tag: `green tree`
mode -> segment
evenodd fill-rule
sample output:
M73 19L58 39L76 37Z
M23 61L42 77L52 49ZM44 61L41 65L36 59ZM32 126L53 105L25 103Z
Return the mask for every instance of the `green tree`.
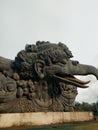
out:
M96 103L92 103L92 110L94 115L97 116L98 116L98 100Z
M85 102L81 102L83 103L77 102L75 102L75 111L92 111L95 116L98 116L98 101L95 103L90 103L92 104Z
M82 102L82 106L81 106L83 111L92 111L92 105L86 102Z

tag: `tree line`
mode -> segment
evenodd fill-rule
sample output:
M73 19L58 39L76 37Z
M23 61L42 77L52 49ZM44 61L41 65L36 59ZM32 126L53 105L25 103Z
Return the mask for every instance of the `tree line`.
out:
M95 116L98 116L98 101L95 103L91 103L85 102L79 103L81 102L75 102L75 111L92 111Z

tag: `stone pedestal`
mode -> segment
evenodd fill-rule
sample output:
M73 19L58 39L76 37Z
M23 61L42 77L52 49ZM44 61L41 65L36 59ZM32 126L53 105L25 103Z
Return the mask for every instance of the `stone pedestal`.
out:
M71 122L75 122L88 121L93 120L94 117L92 112L36 112L32 113L20 113L4 114L0 114L0 128L16 127L25 126L32 126L30 127L36 126L47 125L58 124Z

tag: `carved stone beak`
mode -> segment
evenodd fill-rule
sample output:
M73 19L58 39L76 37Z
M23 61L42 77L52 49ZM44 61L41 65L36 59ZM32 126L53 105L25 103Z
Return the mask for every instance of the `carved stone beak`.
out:
M53 77L55 80L67 83L74 85L77 87L82 88L87 88L90 87L85 85L87 84L91 81L87 81L85 82L80 80L74 77L62 77L55 75L53 75Z

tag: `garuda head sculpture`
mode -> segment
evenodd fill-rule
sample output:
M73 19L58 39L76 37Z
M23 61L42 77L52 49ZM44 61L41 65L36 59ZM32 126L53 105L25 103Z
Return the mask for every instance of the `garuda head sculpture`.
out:
M0 113L17 112L22 112L55 111L74 111L74 104L77 93L77 87L84 88L88 88L87 83L88 85L89 81L85 82L80 80L75 77L75 75L87 75L91 74L95 75L98 80L98 70L94 67L90 65L85 65L81 64L77 61L70 60L73 56L71 52L67 46L65 44L61 43L56 44L42 41L42 42L38 41L35 45L26 45L25 50L21 50L16 56L14 61L1 57L0 58Z

